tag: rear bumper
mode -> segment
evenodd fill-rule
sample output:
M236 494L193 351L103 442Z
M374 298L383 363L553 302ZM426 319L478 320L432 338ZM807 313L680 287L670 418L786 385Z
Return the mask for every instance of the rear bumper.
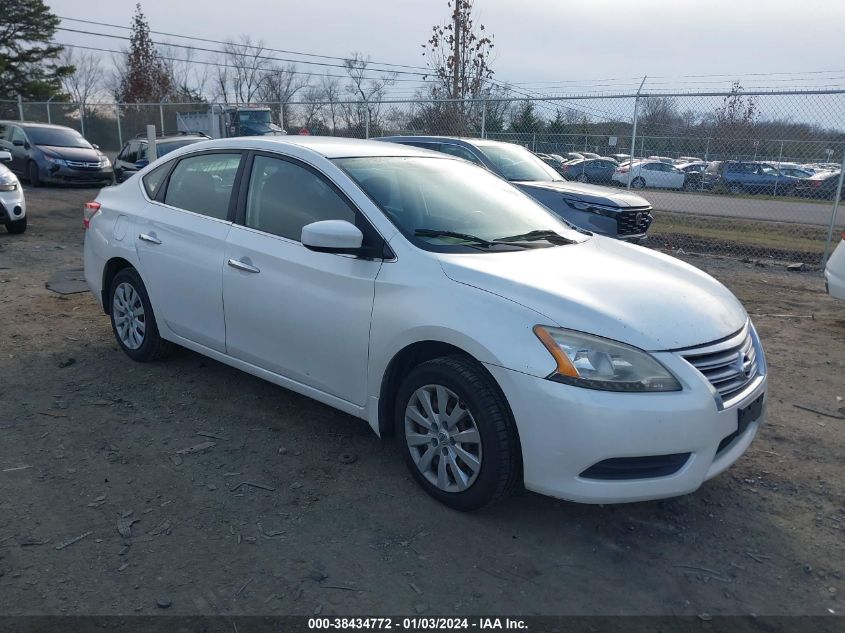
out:
M841 241L832 254L829 259L824 272L827 290L831 297L845 301L845 240Z

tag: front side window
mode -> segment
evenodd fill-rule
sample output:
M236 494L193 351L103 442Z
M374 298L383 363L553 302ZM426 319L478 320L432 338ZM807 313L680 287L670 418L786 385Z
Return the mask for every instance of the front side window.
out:
M446 143L442 143L440 150L441 152L461 158L477 164L481 164L480 160L470 151L463 147L457 145Z
M234 182L241 157L240 153L209 153L185 158L179 161L170 176L164 200L165 204L218 219L227 219L231 196Z
M355 224L355 210L326 181L305 167L289 161L259 155L254 158L247 195L245 225L252 228L300 242L303 227L313 222L327 220L344 220Z
M336 159L335 163L343 169L381 209L399 230L413 243L425 250L466 252L473 247L462 237L430 234L445 231L468 235L491 241L523 235L535 231L552 231L572 241L582 241L586 237L574 231L542 205L492 173L466 162L434 157L357 157Z
M500 144L481 144L477 146L493 164L495 168L505 179L513 181L558 181L562 180L561 176L553 169L524 147L506 143Z
M10 140L13 142L17 141L21 141L22 143L26 143L26 137L22 130L18 127L14 127L11 131L11 136Z

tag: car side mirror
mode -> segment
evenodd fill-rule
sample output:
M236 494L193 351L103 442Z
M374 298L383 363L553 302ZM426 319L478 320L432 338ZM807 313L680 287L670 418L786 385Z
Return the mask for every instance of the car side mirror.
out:
M96 150L100 150L100 149L99 145L95 144L92 144L92 148Z
M341 220L326 220L312 223L302 227L301 239L302 245L313 251L338 254L360 254L363 240L363 233L350 222Z
M24 141L19 139L16 139L12 141L12 144L15 146L24 146Z
M10 152L6 151L0 151L0 162L9 162L12 160L12 156Z

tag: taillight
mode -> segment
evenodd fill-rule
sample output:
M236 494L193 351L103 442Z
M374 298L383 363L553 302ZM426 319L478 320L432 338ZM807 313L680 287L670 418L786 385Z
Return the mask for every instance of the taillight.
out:
M626 173L629 171L629 167L621 167L617 169L619 173Z
M823 181L819 180L809 180L811 188L817 188L821 187Z
M85 203L83 211L83 224L85 229L88 229L91 221L96 214L100 211L101 207L100 203L95 201L92 201Z

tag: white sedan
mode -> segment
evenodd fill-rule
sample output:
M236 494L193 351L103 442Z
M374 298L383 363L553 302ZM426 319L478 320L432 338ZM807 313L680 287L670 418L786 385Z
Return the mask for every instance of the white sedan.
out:
M16 175L2 163L12 161L11 152L5 151L0 151L0 223L4 224L9 233L18 234L25 232L27 226L26 207L23 189Z
M106 188L84 208L86 280L110 319L118 345L135 361L152 361L176 343L366 420L378 435L394 433L411 473L426 491L447 505L467 511L504 498L519 485L544 494L587 503L625 502L687 494L734 463L750 444L765 416L767 369L759 339L742 305L723 285L694 267L654 251L573 230L526 194L482 168L446 155L389 143L303 136L236 138L201 142L166 155L120 186Z
M650 188L682 189L684 185L685 173L673 165L657 160L642 160L620 166L612 176L613 181L624 185L628 183L630 176L631 187L635 189Z

